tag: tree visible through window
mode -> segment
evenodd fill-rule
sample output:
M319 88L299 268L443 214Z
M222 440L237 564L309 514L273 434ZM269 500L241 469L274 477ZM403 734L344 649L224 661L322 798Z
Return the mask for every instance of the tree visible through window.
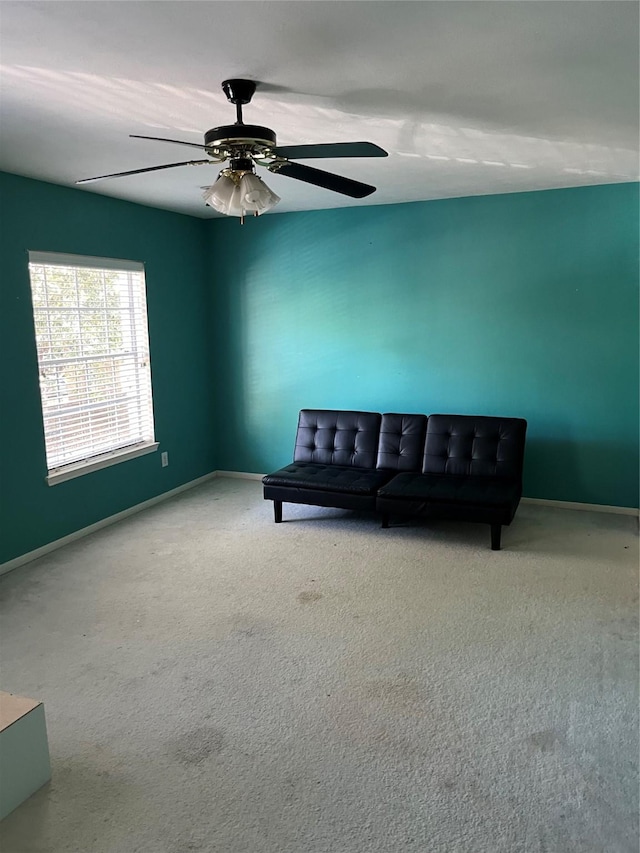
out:
M63 466L154 440L153 418L144 272L140 263L31 252L29 262L48 470L51 472Z

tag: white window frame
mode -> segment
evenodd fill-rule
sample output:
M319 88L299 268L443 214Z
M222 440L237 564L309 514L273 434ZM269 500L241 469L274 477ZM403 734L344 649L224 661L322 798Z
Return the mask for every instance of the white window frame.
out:
M50 486L156 451L160 444L155 439L155 432L153 406L153 394L149 367L149 406L150 430L148 429L146 439L118 447L105 452L99 452L82 459L48 469L46 480ZM29 251L29 265L64 267L139 273L143 276L142 300L145 331L146 353L148 359L148 313L146 303L146 283L144 277L144 264L128 260L47 252ZM38 367L40 372L48 362L41 360L38 352ZM45 412L44 401L41 394L41 409L44 423ZM133 314L130 314L131 321L133 325ZM37 312L34 307L34 321ZM86 361L90 360L91 356L86 356Z

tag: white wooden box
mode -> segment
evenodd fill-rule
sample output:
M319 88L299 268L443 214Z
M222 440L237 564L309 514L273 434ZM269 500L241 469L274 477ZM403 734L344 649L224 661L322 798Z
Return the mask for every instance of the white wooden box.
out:
M0 820L6 816L50 779L51 775L44 707L41 702L5 692L0 692Z

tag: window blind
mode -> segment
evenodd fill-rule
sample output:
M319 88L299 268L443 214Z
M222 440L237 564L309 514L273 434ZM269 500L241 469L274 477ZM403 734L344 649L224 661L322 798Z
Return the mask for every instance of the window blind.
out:
M47 461L49 473L64 466L154 440L153 411L144 268L139 262L35 252L29 252L29 261Z

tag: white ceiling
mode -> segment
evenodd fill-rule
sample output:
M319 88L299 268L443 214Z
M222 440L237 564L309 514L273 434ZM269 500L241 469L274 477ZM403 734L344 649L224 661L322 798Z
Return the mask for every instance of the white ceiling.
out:
M245 121L275 129L279 144L369 140L389 150L389 159L309 160L309 164L377 185L377 193L358 201L278 175L262 174L282 199L279 212L638 180L638 4L634 2L540 2L513 0L454 2L272 2L149 1L79 2L0 2L0 169L69 186L80 178L201 157L195 149L128 138L128 133L201 141L205 129L235 121L235 111L219 88L224 78L247 77L260 82L253 102L245 108ZM215 215L202 201L199 186L214 182L219 165L181 168L91 184L85 190L203 217Z

